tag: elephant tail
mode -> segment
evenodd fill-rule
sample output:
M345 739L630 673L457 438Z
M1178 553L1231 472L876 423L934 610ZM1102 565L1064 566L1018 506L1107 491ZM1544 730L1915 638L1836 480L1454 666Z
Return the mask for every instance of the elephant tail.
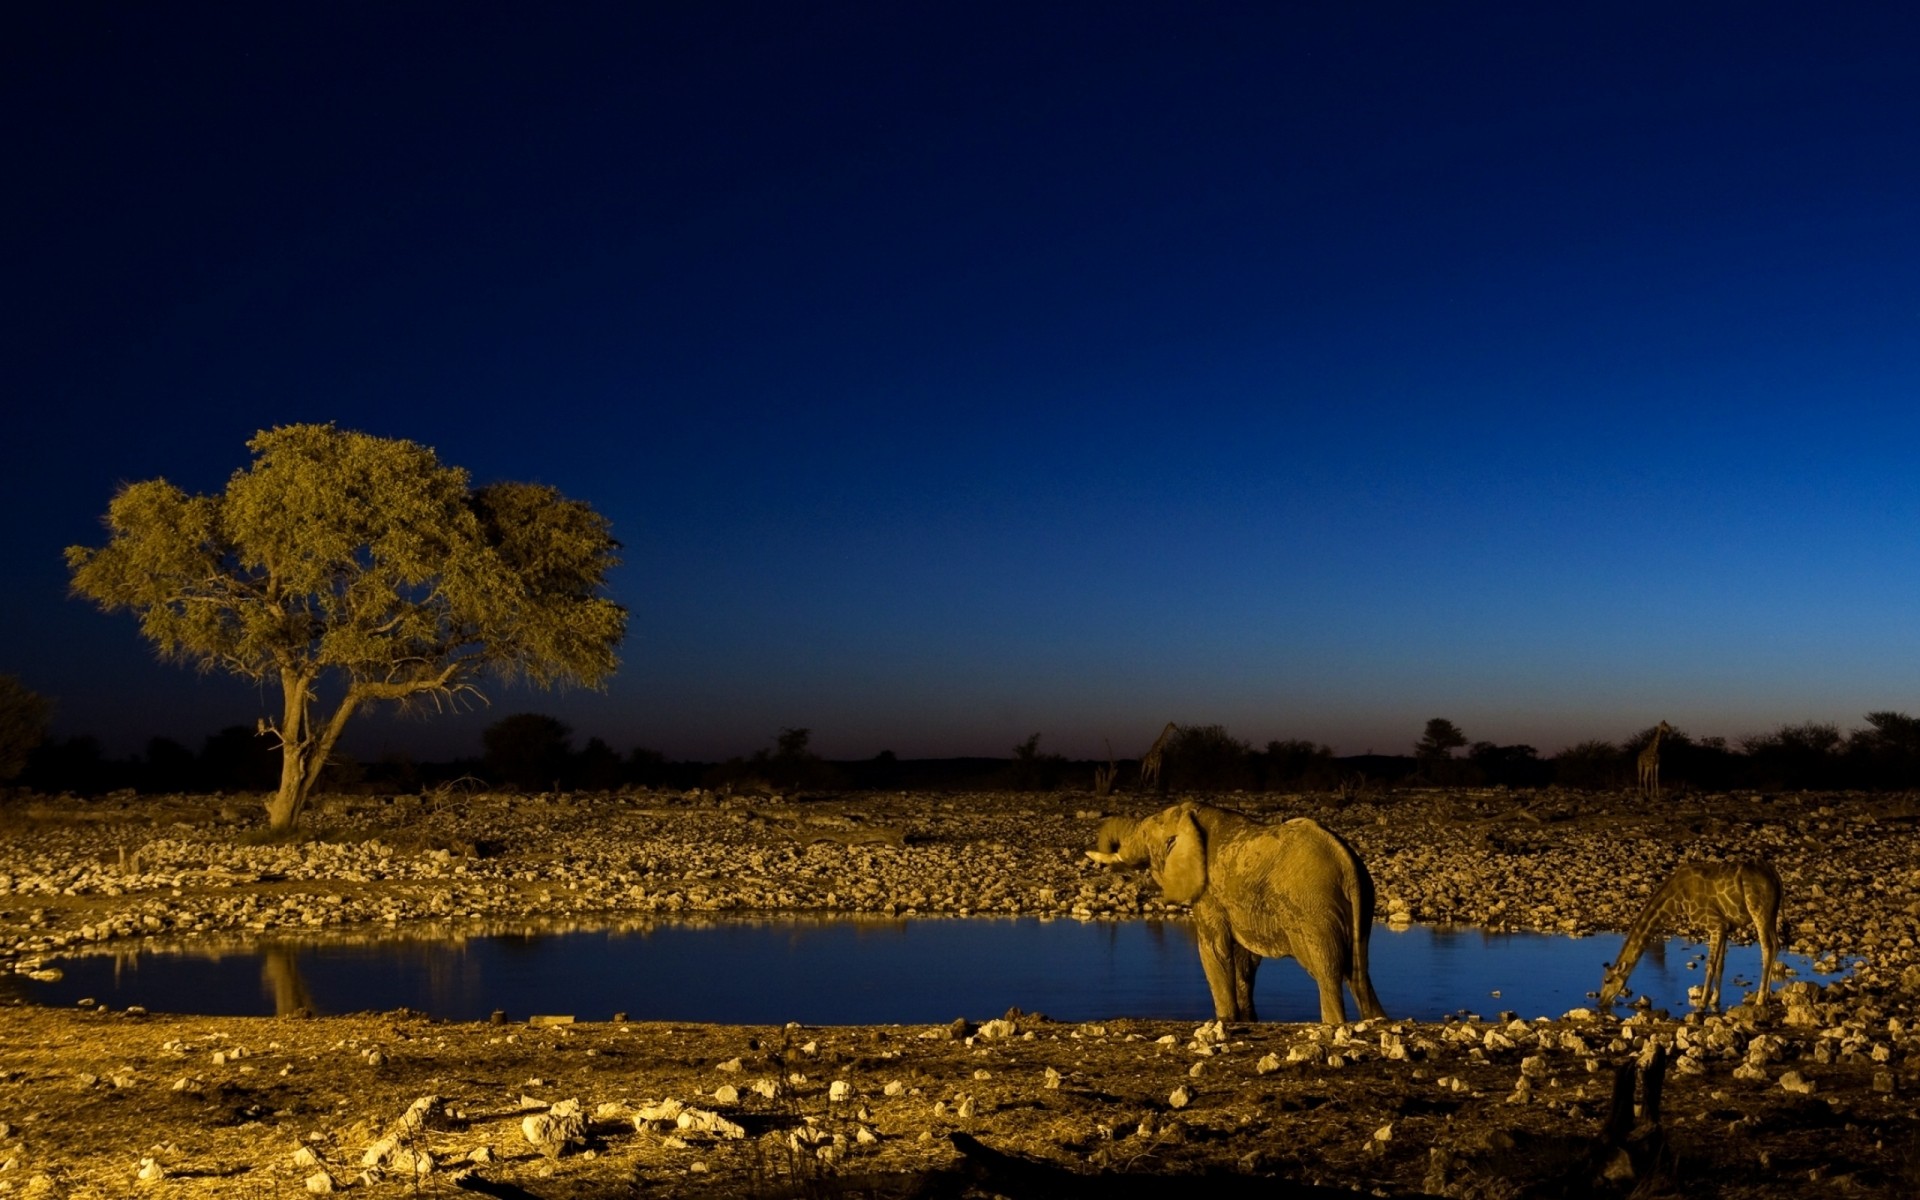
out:
M1342 841L1348 865L1346 876L1351 924L1351 973L1349 981L1362 1019L1384 1018L1386 1014L1372 986L1369 965L1369 947L1376 905L1375 887L1370 874L1355 852Z

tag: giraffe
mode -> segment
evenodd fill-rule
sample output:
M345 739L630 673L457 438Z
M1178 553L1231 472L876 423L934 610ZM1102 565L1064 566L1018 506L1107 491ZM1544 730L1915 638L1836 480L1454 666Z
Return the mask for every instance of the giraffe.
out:
M1609 1007L1623 992L1629 976L1655 930L1664 926L1677 926L1689 931L1705 928L1710 936L1710 949L1700 1008L1717 1011L1729 931L1753 924L1764 958L1757 1005L1766 1006L1776 965L1782 886L1775 869L1763 862L1746 860L1730 862L1684 862L1654 891L1629 928L1618 958L1607 969L1598 996L1600 1007Z
M1176 723L1169 722L1156 740L1142 758L1140 765L1142 790L1150 789L1158 784L1164 750L1179 728Z
M1664 719L1654 729L1651 741L1640 753L1638 759L1638 792L1654 799L1659 798L1659 768L1660 744L1663 736L1672 734L1673 730Z

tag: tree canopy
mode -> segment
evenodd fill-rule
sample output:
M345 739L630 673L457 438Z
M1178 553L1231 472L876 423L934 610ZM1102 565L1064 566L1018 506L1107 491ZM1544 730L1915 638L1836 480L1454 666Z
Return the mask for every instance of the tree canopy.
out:
M248 444L254 462L234 473L221 495L190 495L161 478L124 486L108 506L106 546L67 548L73 591L107 611L131 610L163 658L280 685L283 704L280 720L261 724L278 736L283 753L280 790L268 808L276 831L293 827L345 723L357 710L378 701L446 703L476 692L481 677L598 687L615 671L626 611L601 593L619 547L600 513L543 485L507 482L474 488L465 469L443 465L431 449L409 442L306 423L259 432ZM331 711L315 711L323 690L335 697Z
M1416 757L1425 760L1450 758L1452 751L1468 746L1468 738L1452 721L1444 718L1434 718L1427 721L1422 738L1415 746Z

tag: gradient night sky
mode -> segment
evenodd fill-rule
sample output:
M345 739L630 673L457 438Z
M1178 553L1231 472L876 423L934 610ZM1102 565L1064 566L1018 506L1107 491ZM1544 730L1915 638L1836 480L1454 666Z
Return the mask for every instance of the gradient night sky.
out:
M67 598L62 546L104 539L98 522L119 482L163 476L192 491L218 491L259 427L314 420L427 443L477 478L544 481L608 514L627 549L613 591L633 614L622 670L606 694L494 689L492 709L423 721L360 720L355 752L477 753L481 728L512 711L553 712L586 736L692 759L745 754L802 725L825 756L1005 754L1029 733L1066 755L1139 754L1167 720L1222 724L1247 741L1307 737L1347 752L1405 753L1436 714L1496 743L1618 739L1663 718L1699 737L1920 706L1920 9L1878 4L1835 15L1797 4L996 4L305 5L218 9L41 5L0 18L0 95L12 116L6 190L1 668L58 700L57 733L94 732L121 754L159 733L188 742L275 709L277 696L156 662L131 622Z

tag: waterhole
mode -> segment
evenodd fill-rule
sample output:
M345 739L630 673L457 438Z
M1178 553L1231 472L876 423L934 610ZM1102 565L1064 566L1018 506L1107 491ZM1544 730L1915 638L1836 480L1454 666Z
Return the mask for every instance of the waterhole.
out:
M1184 922L965 918L864 920L781 918L656 922L627 927L436 930L428 934L190 943L60 959L57 979L0 976L10 994L35 1003L70 1005L87 1000L117 1008L211 1015L267 1015L304 1009L318 1014L409 1009L453 1020L485 1019L497 1009L517 1020L537 1014L750 1024L920 1024L999 1016L1012 1007L1066 1021L1211 1018L1211 1001L1192 939ZM1454 1014L1552 1016L1588 1005L1621 941L1619 933L1579 937L1381 923L1371 939L1372 978L1390 1016L1434 1021ZM1679 1014L1704 973L1705 947L1678 939L1652 944L1632 975L1629 992ZM1265 961L1256 979L1255 1002L1262 1020L1314 1021L1319 1015L1316 985L1291 958ZM1759 949L1736 945L1729 949L1723 995L1728 1004L1758 981ZM1789 977L1829 980L1800 955L1782 955Z

